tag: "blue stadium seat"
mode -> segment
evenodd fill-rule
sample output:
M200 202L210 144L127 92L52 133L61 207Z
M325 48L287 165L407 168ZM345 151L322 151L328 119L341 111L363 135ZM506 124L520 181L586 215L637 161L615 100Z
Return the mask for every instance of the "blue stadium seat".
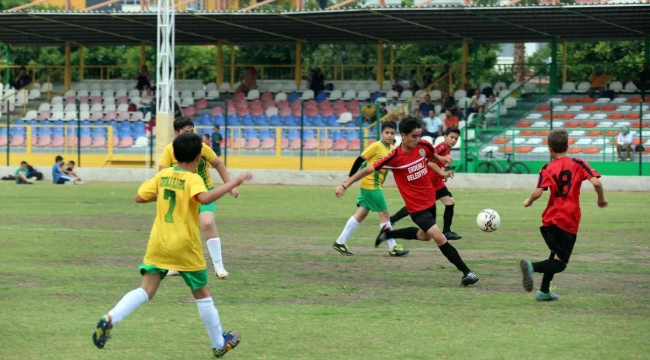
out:
M307 140L315 138L315 131L313 130L304 130L303 133L303 140Z
M18 136L25 136L26 134L26 128L22 126L11 126L10 131L11 137Z
M107 129L103 127L96 127L98 128L93 128L92 135L93 138L102 137L106 138L107 136Z
M324 130L319 130L319 139L322 140L326 139L326 138L330 137L331 133L330 135L331 132L328 131L323 129Z
M91 124L91 122L87 120L83 120L85 121L81 121L81 126L90 126ZM73 121L72 123L74 123Z
M300 131L297 129L291 129L288 131L288 135L287 137L290 141L292 140L300 137Z
M39 123L39 121L35 120L28 120L27 123L27 125L38 125Z
M287 126L297 126L298 124L294 116L292 115L287 115L284 119L284 125Z
M212 120L210 114L205 114L201 116L199 120L199 125L202 126L211 126L213 125Z
M334 130L332 133L332 137L333 141L336 141L342 138L343 138L343 132L340 130Z
M269 124L272 126L282 126L282 122L279 116L277 115L272 115L269 120Z
M306 126L312 126L313 124L312 120L307 115L303 115L302 118L303 124L301 125Z
M296 92L292 92L288 97L288 100L290 103L296 100L300 99L301 95L300 94Z
M251 115L243 115L241 119L241 124L244 126L254 126L255 124Z
M21 119L19 119L13 122L15 123L12 124L17 125L24 125L25 123L25 121Z
M320 115L316 115L312 118L312 122L313 126L325 126L325 123L322 116Z
M131 124L132 123L124 121L126 122L122 122L118 124L120 125L118 125L120 130L126 128L131 129Z
M254 129L246 129L245 132L245 136L244 136L247 141L253 138L257 137L257 131Z
M146 125L143 121L139 121L134 123L133 131L134 135L134 138L144 137L146 134ZM210 132L212 131L212 128L209 128Z
M371 100L372 101L370 102L375 103L377 99L385 96L385 94L380 92L376 92L372 95Z
M213 124L221 127L225 126L225 117L222 115L216 115L213 119ZM236 118L236 115L235 116Z
M238 116L233 114L234 115L229 115L227 119L228 123L227 125L230 126L240 126L241 124L240 120Z
M335 127L340 125L337 123L338 117L337 119L336 115L331 115L327 117L326 121L326 125L331 127Z
M7 133L7 128L5 127L0 127L0 136L7 136L8 132Z
M88 127L82 127L80 133L81 134L80 137L90 137L91 135L91 129ZM130 132L130 129L129 130Z
M258 126L267 126L269 125L267 119L265 115L258 115L255 119L255 125Z
M319 103L327 99L328 98L328 94L325 92L320 92L315 98L318 103Z
M360 126L358 125L353 122L347 122L349 123L345 123L344 127L345 125L345 127L354 128Z
M63 137L64 135L64 128L62 127L55 127L53 128L52 129L52 137L56 137L60 136Z
M269 129L265 129L261 131L260 130L259 138L260 140L264 140L270 137L272 137L272 133Z
M355 139L359 139L359 131L357 130L347 130L347 132L346 137L347 141L351 141Z
M121 139L128 136L132 136L132 133L130 128L120 128L118 135L119 138ZM83 134L82 135L83 137Z
M64 122L60 120L57 120L52 123L57 126L61 126L65 125L65 122Z
M39 134L34 134L32 135L37 135L39 138L43 136L52 136L52 128L48 126L39 127L39 128L37 132Z

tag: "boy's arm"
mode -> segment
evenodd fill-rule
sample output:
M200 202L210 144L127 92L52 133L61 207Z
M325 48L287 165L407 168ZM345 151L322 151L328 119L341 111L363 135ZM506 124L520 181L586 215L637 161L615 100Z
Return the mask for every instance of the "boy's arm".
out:
M344 181L342 185L338 185L335 189L335 193L337 197L341 197L345 191L345 190L358 181L364 177L376 171L374 166L369 164L368 166L361 170L357 172L352 176Z
M226 167L224 163L208 145L204 144L202 151L202 156L215 168L218 173L224 184L228 183L231 181ZM239 194L236 188L232 188L229 192L231 196L237 198Z
M453 178L454 174L453 170L447 171L444 170L439 167L436 163L432 162L428 162L428 165L433 171L441 176L446 179L449 177Z
M524 202L524 206L527 207L531 206L535 201L541 197L543 193L543 189L541 188L536 188L529 197Z
M524 201L524 207L529 207L538 199L542 196L544 190L550 186L550 179L546 175L545 171L548 165L545 165L539 172L537 184L535 189L531 195Z
M598 178L594 176L589 179L594 188L597 193L598 197L597 204L600 208L603 208L608 206L608 201L605 199L603 186L601 182Z
M156 201L157 197L157 189L158 191L157 182L157 178L155 177L144 182L140 187L135 197L135 203L146 203Z
M357 173L363 162L367 160L362 156L364 155L360 155L355 161L352 166L349 173L349 177L351 177L356 173Z
M165 148L159 162L159 171L160 171L166 168L171 167L171 165L173 161L173 157L170 151L169 152L169 147L165 147Z
M252 179L252 174L249 172L242 172L234 181L230 181L215 189L210 191L198 193L194 198L199 202L203 204L209 204L215 201L223 196L227 193L231 192L235 187L240 185L245 181Z

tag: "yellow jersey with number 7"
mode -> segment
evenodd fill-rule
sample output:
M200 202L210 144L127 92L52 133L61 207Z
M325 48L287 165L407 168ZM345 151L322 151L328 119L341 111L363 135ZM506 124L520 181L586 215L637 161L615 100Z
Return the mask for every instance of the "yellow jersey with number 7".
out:
M207 268L201 241L198 215L200 203L196 201L195 196L200 193L207 191L205 183L199 175L175 167L164 169L157 173L155 177L146 181L139 187L138 194L143 200L150 200L157 194L157 212L151 232L145 256L143 262L148 265L153 265L162 269L172 269L180 271L199 271Z
M213 183L211 179L209 170L212 162L218 158L216 154L207 144L203 143L201 155L202 154L201 158L197 167L196 173L204 180L205 185L208 189L213 187ZM175 166L177 162L174 155L173 144L168 144L165 148L161 156L159 164L160 166L169 167Z

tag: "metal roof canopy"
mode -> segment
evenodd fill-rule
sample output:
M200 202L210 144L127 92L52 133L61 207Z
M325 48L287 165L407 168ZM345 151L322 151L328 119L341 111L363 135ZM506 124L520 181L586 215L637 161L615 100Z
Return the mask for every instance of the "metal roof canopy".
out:
M554 38L561 40L620 40L643 39L650 36L650 4L628 4L594 5L483 6L471 7L454 6L402 7L372 7L309 11L255 12L177 12L176 17L176 45L215 45L218 40L239 44L284 44L298 41L317 43L375 43L379 40L398 43L460 43L463 38L483 43L546 42ZM27 11L23 12L0 12L0 42L25 46L61 44L67 42L89 46L109 46L138 45L142 42L153 45L157 42L156 12L79 12Z

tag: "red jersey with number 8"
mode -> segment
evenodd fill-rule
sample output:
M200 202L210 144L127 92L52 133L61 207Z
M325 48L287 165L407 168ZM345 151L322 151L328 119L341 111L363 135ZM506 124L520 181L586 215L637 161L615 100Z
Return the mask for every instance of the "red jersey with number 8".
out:
M374 163L374 167L377 171L383 168L392 170L396 184L405 203L407 210L410 214L431 208L436 202L435 194L429 173L433 171L428 166L428 159L434 159L434 148L429 142L420 140L414 149L407 152L402 150L400 145L394 149L390 154Z
M578 229L581 218L581 213L579 200L581 187L582 182L593 177L599 178L600 174L596 171L585 161L579 158L561 157L552 161L540 170L538 180L537 187L551 192L547 206L542 215L542 222L544 226L549 226L553 224L566 231L573 234L577 234Z
M430 171L431 180L435 191L437 191L445 187L446 185L442 176L438 174L434 171ZM442 157L450 155L451 153L444 142L441 143L434 147L434 153ZM435 163L443 170L446 168L447 164L443 162L439 162L433 161Z

